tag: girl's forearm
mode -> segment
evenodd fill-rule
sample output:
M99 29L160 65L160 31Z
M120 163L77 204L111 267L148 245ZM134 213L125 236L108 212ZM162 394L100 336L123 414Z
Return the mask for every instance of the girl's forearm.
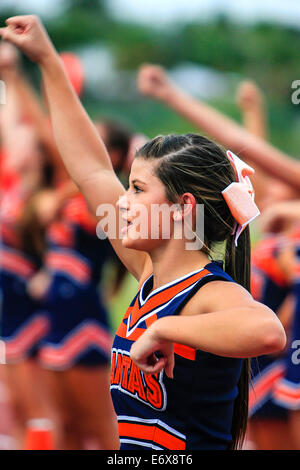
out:
M40 104L39 99L36 95L33 89L24 77L20 70L16 70L15 85L16 83L16 92L19 98L22 109L22 114L31 121L34 125L39 126L41 125L41 121L43 121L46 117L45 113Z
M61 158L54 141L45 110L44 110L40 101L33 88L23 75L19 69L16 69L14 83L15 81L15 89L18 100L18 102L22 108L22 118L28 119L31 125L33 125L37 133L37 137L39 140L45 147L55 167L57 179L58 182L66 179L67 175L66 171Z
M198 315L188 316L179 316L165 317L155 321L151 328L150 334L158 341L168 340L218 355L228 357L254 357L259 355L272 353L283 349L286 341L284 329L274 313L266 307L244 307Z
M262 97L256 92L250 104L246 104L239 101L240 110L242 114L243 124L246 130L250 133L262 139L266 139L267 132L266 127L266 116L264 103ZM244 156L244 160L254 168L255 172L251 177L251 181L255 192L255 201L259 208L264 208L266 193L266 188L270 188L274 181L277 185L277 180L275 180L271 177L258 165L248 161ZM239 91L243 91L243 89Z
M105 147L98 134L94 126L80 102L73 89L67 77L61 61L57 54L54 51L41 65L42 73L54 135L57 146L68 172L77 185L80 186L83 182L96 173L102 170L112 170L111 163Z
M254 164L258 165L272 176L281 180L298 190L300 189L300 164L287 156L263 140L251 134L241 126L208 105L196 100L173 86L164 101L168 106L221 143L222 145L242 156Z
M262 106L260 107L258 103L256 106L250 109L243 110L243 124L247 131L256 136L262 139L266 139L266 125L264 112Z

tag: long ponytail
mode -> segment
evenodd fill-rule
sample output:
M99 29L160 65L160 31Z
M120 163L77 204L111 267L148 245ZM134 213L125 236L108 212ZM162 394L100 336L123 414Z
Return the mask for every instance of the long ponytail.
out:
M233 236L228 239L226 244L225 265L225 271L238 283L250 292L250 232L248 226L242 233L239 238L237 248L235 245ZM241 374L238 384L238 395L234 403L233 417L231 431L232 437L232 441L229 448L231 450L236 450L242 446L246 433L248 417L248 403L250 376L250 359L243 359Z

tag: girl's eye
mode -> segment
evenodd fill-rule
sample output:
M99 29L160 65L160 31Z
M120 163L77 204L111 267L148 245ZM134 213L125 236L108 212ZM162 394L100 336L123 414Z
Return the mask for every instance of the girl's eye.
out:
M135 184L133 184L133 187L135 191L133 192L138 193L142 191L141 188L140 188Z

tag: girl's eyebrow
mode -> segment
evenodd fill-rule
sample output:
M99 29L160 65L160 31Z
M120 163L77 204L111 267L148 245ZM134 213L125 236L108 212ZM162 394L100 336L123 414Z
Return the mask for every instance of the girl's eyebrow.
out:
M131 181L132 184L136 184L134 183L138 182L145 185L146 183L138 179L135 179Z

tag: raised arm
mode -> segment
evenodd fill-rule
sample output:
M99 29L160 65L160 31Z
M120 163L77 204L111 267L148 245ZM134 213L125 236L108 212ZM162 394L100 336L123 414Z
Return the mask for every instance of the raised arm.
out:
M23 103L18 99L17 92L17 67L18 55L16 50L9 44L2 43L0 51L0 69L1 79L4 80L6 87L6 102L5 106L1 106L1 141L2 145L5 150L5 156L6 162L10 168L19 162L20 156L22 152L24 153L23 144L24 146L24 138L27 144L29 143L27 139L31 141L30 136L33 136L34 131L31 125L24 124L23 119Z
M23 73L18 69L16 69L14 83L16 95L18 100L22 106L22 114L25 119L29 121L36 131L37 137L46 149L55 167L58 182L59 181L66 180L67 174L54 140L48 117L39 99L30 83L26 79Z
M261 92L255 83L251 81L242 81L239 86L236 95L237 106L240 108L245 129L252 134L262 139L266 139L266 119L264 102L264 98ZM265 202L271 199L271 198L265 195L271 187L278 184L282 185L284 184L269 176L267 172L261 169L259 166L252 163L255 171L251 179L255 192L255 199L259 208L263 210L265 209Z
M252 134L263 139L267 139L267 130L264 98L262 94L257 85L252 81L242 81L239 85L236 96L236 100L239 107L242 113L243 123L245 128Z
M12 17L6 21L7 27L0 29L0 33L3 39L11 42L21 49L32 60L38 63L41 68L55 140L59 151L69 174L85 197L91 209L95 215L98 205L106 203L116 205L119 198L125 191L113 170L108 153L93 124L81 104L68 80L61 61L45 30L36 16L29 15L25 16ZM121 238L111 241L116 252L129 271L139 280L148 257L145 253L126 249L122 245Z
M164 71L161 67L149 65L144 65L140 70L137 81L140 92L155 99L159 100L194 124L220 143L234 152L242 156L254 165L260 166L265 171L296 189L300 192L300 164L262 139L250 133L245 129L210 106L190 96L171 83Z

